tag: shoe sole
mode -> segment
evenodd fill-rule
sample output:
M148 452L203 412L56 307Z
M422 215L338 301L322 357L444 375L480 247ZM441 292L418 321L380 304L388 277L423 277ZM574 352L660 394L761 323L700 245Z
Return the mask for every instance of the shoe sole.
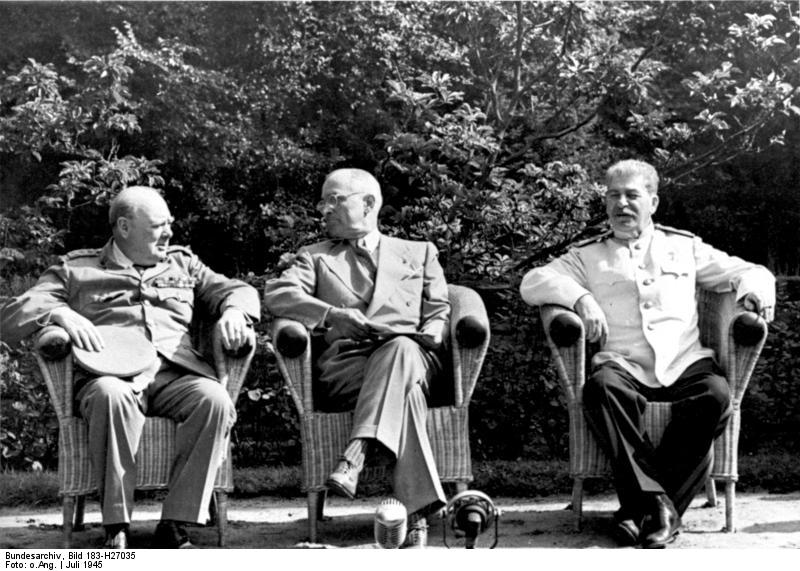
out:
M632 546L637 544L639 540L639 536L626 527L616 524L614 527L614 537L618 543L624 546Z
M651 543L642 545L642 549L664 549L668 545L674 542L679 534L679 530L676 530L666 541L662 542Z
M334 480L326 480L326 487L332 492L337 495L345 497L349 499L355 499L355 495L348 490L338 482Z

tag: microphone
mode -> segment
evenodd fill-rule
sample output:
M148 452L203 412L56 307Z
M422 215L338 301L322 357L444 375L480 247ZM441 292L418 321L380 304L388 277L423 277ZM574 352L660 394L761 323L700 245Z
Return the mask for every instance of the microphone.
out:
M474 549L478 536L485 531L493 518L495 526L495 541L489 548L494 548L498 541L498 520L500 513L489 496L482 492L475 490L466 490L453 497L448 503L443 512L443 517L447 519L455 532L462 534L465 538L465 548ZM446 537L446 526L444 530L444 541L448 548Z
M397 549L402 545L406 538L407 530L407 511L404 505L394 498L383 499L376 510L374 522L374 535L376 544L380 547L386 549Z

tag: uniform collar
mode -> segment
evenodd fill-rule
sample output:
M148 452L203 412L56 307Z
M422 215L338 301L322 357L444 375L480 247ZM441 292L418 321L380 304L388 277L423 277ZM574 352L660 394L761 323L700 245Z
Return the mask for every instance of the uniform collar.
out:
M625 244L629 246L633 246L636 244L648 244L653 235L655 227L653 222L651 221L648 226L644 228L638 236L630 235L612 230L612 235L614 240Z
M111 241L111 250L110 254L114 259L116 264L122 268L126 268L133 267L134 263L125 255L113 239Z

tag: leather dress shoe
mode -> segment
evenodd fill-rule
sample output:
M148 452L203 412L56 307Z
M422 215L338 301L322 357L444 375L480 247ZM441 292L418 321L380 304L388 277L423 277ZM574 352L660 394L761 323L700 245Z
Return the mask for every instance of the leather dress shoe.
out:
M654 497L655 508L647 523L646 530L647 533L642 541L642 547L648 549L661 549L666 547L666 545L674 541L682 524L681 518L669 497L665 494L659 494Z
M105 527L105 538L103 547L107 549L123 550L128 549L128 525L114 525Z
M409 524L406 538L401 547L401 549L424 549L427 545L428 530L427 519L424 517L416 517L412 514L409 518Z
M360 470L346 460L341 460L338 464L335 470L331 473L326 482L326 487L336 494L352 499L355 497Z
M640 526L641 518L637 518L617 512L614 518L614 536L620 545L631 546L638 544L641 531Z
M155 531L153 542L153 547L163 549L181 549L194 548L183 526L172 520L161 520L158 524Z

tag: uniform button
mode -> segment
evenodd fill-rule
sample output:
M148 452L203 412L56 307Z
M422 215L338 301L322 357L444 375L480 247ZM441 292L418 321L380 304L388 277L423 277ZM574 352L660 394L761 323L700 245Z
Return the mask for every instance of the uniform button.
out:
M638 243L634 245L634 249L639 250L642 248L641 244Z
M647 327L648 330L651 331L655 329L655 328L652 324L648 324Z
M639 269L644 270L647 268L646 264L640 264L638 267Z
M654 280L652 278L648 278L644 280L643 281L643 285L647 286L652 284Z
M644 301L643 307L646 309L650 309L653 305L654 304L650 301L646 301L645 303Z

